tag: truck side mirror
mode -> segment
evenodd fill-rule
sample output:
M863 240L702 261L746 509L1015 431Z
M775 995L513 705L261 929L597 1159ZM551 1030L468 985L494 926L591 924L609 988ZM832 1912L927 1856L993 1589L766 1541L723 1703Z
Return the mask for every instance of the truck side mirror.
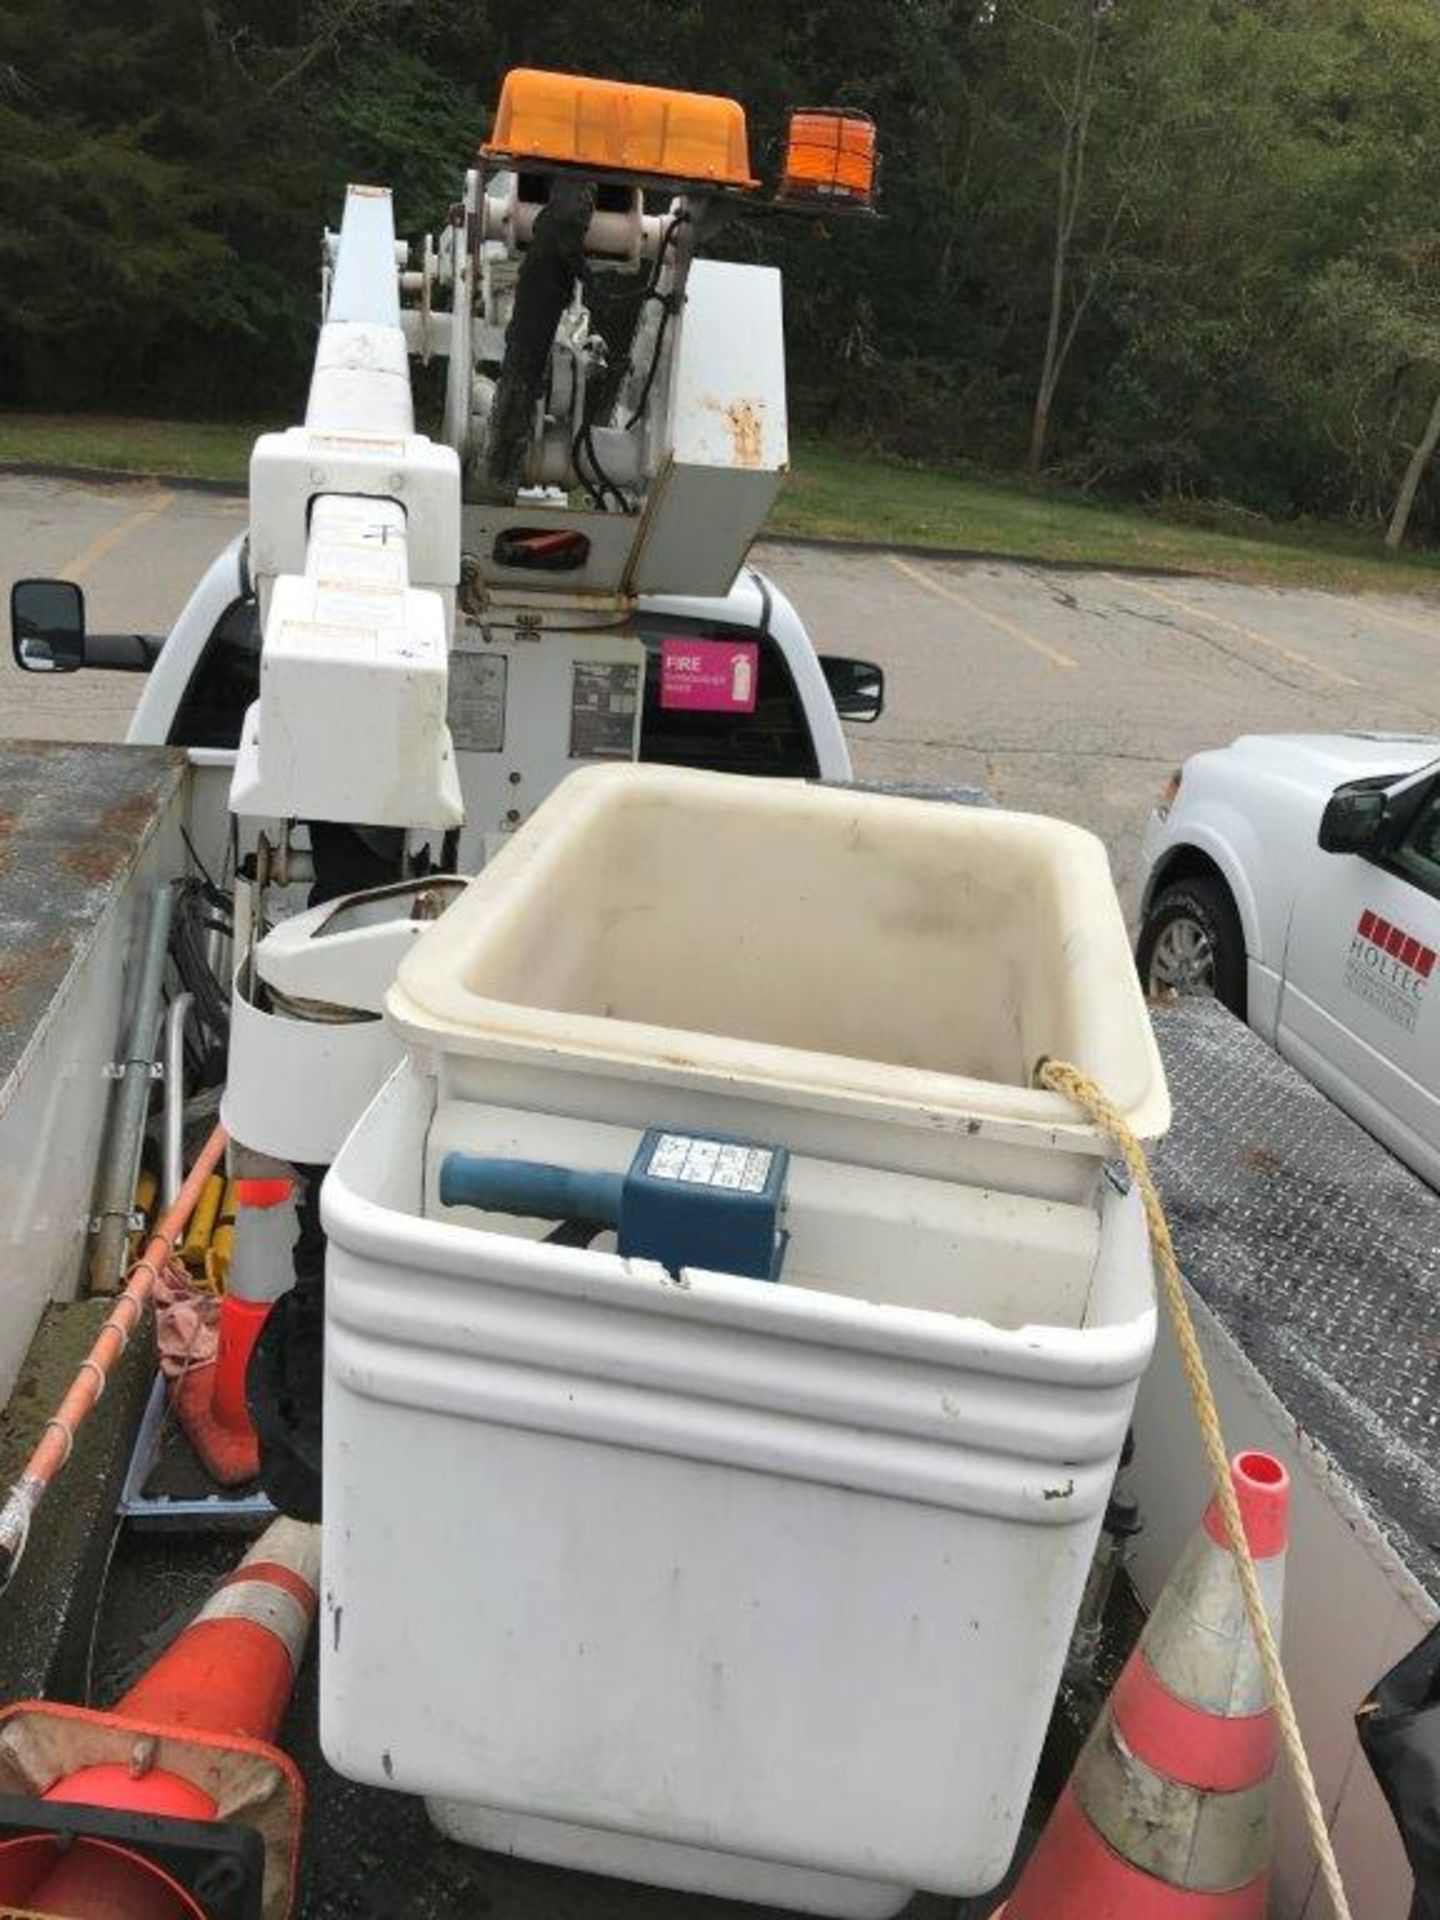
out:
M1386 821L1388 797L1382 788L1367 787L1363 788L1340 788L1328 801L1319 827L1318 844L1322 850L1331 853L1359 853L1372 845Z
M18 667L27 672L74 672L85 664L85 603L82 588L71 582L55 579L31 578L14 582L10 598L12 653Z
M819 662L838 715L844 721L872 724L882 715L885 699L885 678L883 669L875 663L840 656L821 656Z

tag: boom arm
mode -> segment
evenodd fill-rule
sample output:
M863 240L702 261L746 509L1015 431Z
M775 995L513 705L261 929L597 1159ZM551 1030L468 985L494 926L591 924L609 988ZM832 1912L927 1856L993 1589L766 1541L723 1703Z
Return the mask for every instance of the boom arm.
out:
M457 826L463 813L446 715L447 665L459 561L459 461L454 451L415 434L407 349L400 323L394 227L388 190L350 187L303 427L258 440L251 466L251 564L259 592L264 632L261 696L247 716L232 787L231 810L242 815L411 828Z

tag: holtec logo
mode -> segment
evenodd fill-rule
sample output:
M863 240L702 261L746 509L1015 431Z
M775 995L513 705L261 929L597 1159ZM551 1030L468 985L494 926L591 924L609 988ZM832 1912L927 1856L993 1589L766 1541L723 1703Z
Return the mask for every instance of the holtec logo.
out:
M1412 1032L1436 965L1435 950L1367 908L1360 914L1346 964L1344 979L1346 987L1366 1000L1379 1014Z

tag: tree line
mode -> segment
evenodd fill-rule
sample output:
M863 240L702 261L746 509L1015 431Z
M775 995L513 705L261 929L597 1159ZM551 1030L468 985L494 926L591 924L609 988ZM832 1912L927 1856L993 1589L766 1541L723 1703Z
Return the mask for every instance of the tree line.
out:
M417 235L445 217L510 65L540 65L735 94L748 106L756 158L772 164L790 105L864 106L879 122L884 160L880 221L737 223L719 248L785 266L792 405L798 424L927 461L1047 474L1105 492L1285 516L1324 515L1436 535L1440 495L1429 461L1440 433L1440 9L1430 0L592 0L24 0L0 9L0 404L288 420L302 401L317 316L318 238L351 178L391 184L402 228Z

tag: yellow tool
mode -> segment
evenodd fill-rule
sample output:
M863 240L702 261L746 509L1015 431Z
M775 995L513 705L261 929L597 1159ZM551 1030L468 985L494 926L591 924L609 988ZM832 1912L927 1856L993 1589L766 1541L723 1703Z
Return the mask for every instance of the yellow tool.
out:
M204 1271L209 1284L217 1293L225 1290L234 1247L236 1204L235 1182L227 1180L204 1260Z
M192 1273L203 1274L221 1208L226 1183L223 1175L215 1174L207 1180L180 1249L181 1258Z

